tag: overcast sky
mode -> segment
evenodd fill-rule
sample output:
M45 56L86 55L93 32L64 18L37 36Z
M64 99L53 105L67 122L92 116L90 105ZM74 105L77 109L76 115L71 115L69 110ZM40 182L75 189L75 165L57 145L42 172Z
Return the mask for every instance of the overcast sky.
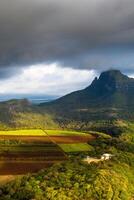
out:
M134 0L47 0L0 0L0 93L3 94L14 93L41 94L62 95L75 90L83 88L90 84L94 77L104 70L113 69L119 69L123 72L133 77L134 71Z

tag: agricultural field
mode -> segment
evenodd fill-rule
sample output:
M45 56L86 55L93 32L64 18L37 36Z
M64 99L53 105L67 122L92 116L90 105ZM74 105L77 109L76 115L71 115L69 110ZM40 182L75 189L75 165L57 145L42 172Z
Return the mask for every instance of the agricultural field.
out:
M63 151L67 153L76 152L87 152L92 150L92 147L86 143L76 143L78 144L74 143L76 144L59 144L59 145L62 149Z
M4 131L0 131L0 175L11 175L22 174L30 172L35 172L43 168L45 168L52 165L53 163L61 161L68 159L67 158L65 154L60 147L49 138L44 132L44 131L37 129L33 129L35 130L26 130Z
M4 131L0 131L0 136L46 136L45 132L43 130L39 129L29 129L27 130L14 130Z
M44 137L40 136L25 136L9 135L0 135L0 143L4 143L2 142L6 141L6 143L15 143L13 142L20 143L27 143L31 144L29 143L41 144L46 143L50 143L52 142L50 138L49 137L44 135Z
M75 131L59 130L46 130L44 131L48 134L52 141L53 141L57 144L58 144L61 149L66 153L82 152L86 152L91 151L91 147L86 143L88 142L95 139L95 136L82 132Z
M63 161L68 159L68 153L85 151L86 152L91 150L91 147L86 143L89 141L94 139L94 136L82 132L59 130L49 130L34 129L30 130L18 130L4 131L0 131L0 175L15 175L22 174L30 172L35 172L43 168L49 167L54 163Z
M89 134L82 132L75 131L65 130L45 130L46 133L51 136L52 135L61 136L65 136L74 135L72 136L76 135L74 136L80 136L80 135L84 136L89 135Z
M67 143L65 144L80 143L85 143L94 139L96 137L91 135L92 134L88 134L83 132L74 131L62 130L45 130L45 132L48 136L49 134L50 139L56 143L58 144Z
M92 140L94 140L95 137L89 135L85 136L80 135L78 136L74 136L76 135L72 136L74 135L64 136L54 135L56 136L50 136L50 139L56 143L59 144L67 144L78 143L76 144L81 143L86 143Z
M15 152L22 153L20 152L26 153L24 152L28 153L27 152L29 153L30 152L34 153L37 152L42 152L42 153L47 151L48 152L53 152L54 150L54 153L57 149L57 145L53 144L55 143L50 143L48 144L42 144L38 145L40 144L36 145L34 144L30 144L14 145L0 145L0 155L1 153L6 154L11 152L13 153L17 153Z

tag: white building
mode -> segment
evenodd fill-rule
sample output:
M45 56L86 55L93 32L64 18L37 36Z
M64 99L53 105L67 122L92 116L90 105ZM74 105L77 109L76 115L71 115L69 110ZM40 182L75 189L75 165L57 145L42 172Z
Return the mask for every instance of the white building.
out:
M112 159L110 158L114 155L107 153L106 153L101 156L101 160L107 160Z

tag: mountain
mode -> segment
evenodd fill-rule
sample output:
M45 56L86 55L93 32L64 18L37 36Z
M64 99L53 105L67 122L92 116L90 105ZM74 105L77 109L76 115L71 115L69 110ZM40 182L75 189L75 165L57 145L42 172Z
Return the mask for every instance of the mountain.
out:
M77 91L62 97L58 99L51 102L45 103L40 104L40 106L44 111L55 114L57 120L73 120L87 122L94 120L120 119L134 119L134 79L127 76L123 74L118 70L110 70L108 71L102 72L99 78L96 77L93 81L91 85L82 90Z
M111 70L104 72L102 72L99 78L96 77L90 85L84 89L72 93L50 102L42 103L38 105L31 104L27 99L17 100L14 99L9 101L4 102L0 102L0 129L13 128L55 128L62 127L64 128L94 130L91 126L92 123L94 123L96 127L98 122L102 125L102 121L125 120L129 121L134 120L134 79L128 77L117 70ZM107 126L109 131L109 123ZM97 128L94 129L97 130Z

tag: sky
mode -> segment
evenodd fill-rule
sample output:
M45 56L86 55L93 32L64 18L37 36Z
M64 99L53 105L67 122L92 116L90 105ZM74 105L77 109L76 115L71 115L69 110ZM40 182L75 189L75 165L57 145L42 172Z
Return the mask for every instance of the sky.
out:
M111 69L118 69L132 77L134 74L134 0L58 0L0 0L0 95L5 94L39 94L60 96L75 90L81 89L89 85L96 75L97 76L103 71Z

